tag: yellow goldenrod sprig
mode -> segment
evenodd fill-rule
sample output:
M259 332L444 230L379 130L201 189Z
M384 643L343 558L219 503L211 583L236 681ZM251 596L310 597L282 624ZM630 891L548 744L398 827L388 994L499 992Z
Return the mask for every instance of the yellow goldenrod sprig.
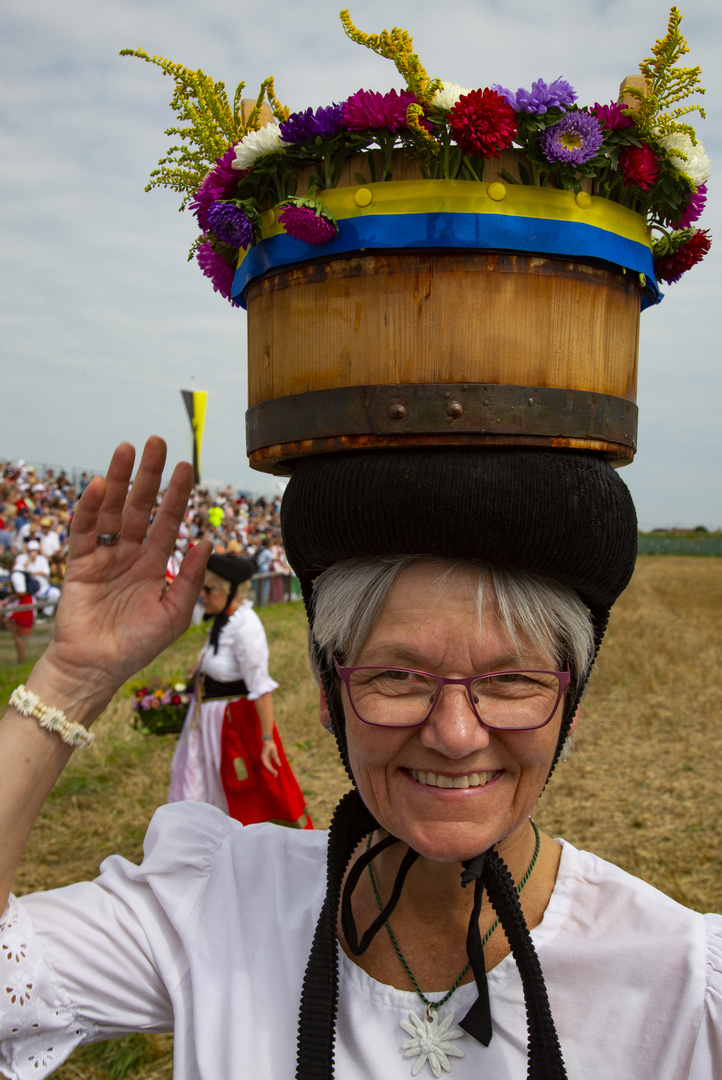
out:
M625 92L639 100L639 108L636 114L637 126L641 133L649 135L654 131L663 134L679 131L687 132L695 142L695 130L689 124L679 123L681 117L696 111L704 118L706 113L700 106L691 104L672 107L694 93L705 94L705 89L699 86L701 67L676 67L677 63L690 49L679 29L682 17L678 9L673 5L670 12L666 37L656 41L651 50L653 55L643 60L639 66L646 81L646 91L628 87Z
M437 156L440 151L440 146L438 141L431 133L422 122L424 118L424 111L422 106L417 103L412 103L407 107L406 116L406 121L410 130L420 136L424 141L428 148Z
M241 100L245 84L242 80L236 88L231 107L223 81L215 82L199 69L195 71L161 57L153 56L140 49L123 49L120 55L134 56L155 65L174 80L174 91L170 103L180 125L166 129L165 134L179 137L182 144L170 146L153 171L146 191L156 187L165 187L183 193L182 210L218 157L250 131L258 130L261 125L260 114L263 101L266 96L276 119L281 120L288 118L289 110L280 104L275 95L272 77L264 80L256 103L245 122L241 114Z
M379 34L369 35L358 29L351 19L348 9L340 11L340 18L345 32L350 39L393 61L398 70L403 77L409 90L414 93L418 101L430 105L437 90L441 88L441 80L431 80L423 66L417 54L412 51L413 39L406 30L394 27L391 32L384 30Z
M288 108L280 104L275 95L273 77L268 77L262 82L256 102L249 114L246 121L242 122L241 129L243 137L251 131L256 131L263 126L262 110L263 102L267 98L269 105L274 116L279 122L287 119L291 112ZM236 111L240 109L241 103L240 98L235 105Z

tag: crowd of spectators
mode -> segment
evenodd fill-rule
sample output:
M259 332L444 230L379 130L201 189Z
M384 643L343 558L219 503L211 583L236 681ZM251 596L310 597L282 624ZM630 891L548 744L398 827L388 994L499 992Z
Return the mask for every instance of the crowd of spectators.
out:
M25 660L24 638L31 630L35 616L39 622L52 616L62 586L70 524L77 501L92 477L86 471L74 480L65 472L49 468L40 470L22 461L0 463L0 627L13 632L18 662ZM167 570L168 581L174 577L187 550L204 537L213 541L215 552L242 555L254 558L258 577L257 600L262 605L282 600L289 594L283 580L291 575L282 546L280 528L280 496L255 499L237 492L230 486L213 493L199 485L194 488Z

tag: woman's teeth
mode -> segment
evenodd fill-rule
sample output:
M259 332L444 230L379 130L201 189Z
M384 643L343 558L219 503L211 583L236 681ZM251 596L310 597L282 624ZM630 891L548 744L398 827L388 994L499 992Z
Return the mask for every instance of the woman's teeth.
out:
M473 772L460 776L454 777L410 769L409 774L413 780L423 785L449 789L462 789L473 787L483 786L490 782L496 774L496 771L486 772Z

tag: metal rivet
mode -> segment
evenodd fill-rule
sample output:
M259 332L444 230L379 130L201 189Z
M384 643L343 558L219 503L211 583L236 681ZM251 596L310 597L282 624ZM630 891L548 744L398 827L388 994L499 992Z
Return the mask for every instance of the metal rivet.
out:
M463 407L458 401L450 401L446 408L446 413L451 419L455 419L461 416L463 412Z
M391 419L398 420L405 418L406 414L406 408L400 403L392 403L388 409L388 414Z
M497 424L500 424L501 423L501 419L499 418L497 418Z
M528 404L529 406L533 406L534 402L533 398L529 398L528 400Z

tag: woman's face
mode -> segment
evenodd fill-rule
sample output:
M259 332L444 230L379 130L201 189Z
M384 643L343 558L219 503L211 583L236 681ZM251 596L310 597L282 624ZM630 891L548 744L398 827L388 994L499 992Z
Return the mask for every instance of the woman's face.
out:
M525 823L544 787L559 736L562 706L543 729L511 732L487 729L477 720L463 687L446 685L430 718L419 726L403 729L368 726L355 715L342 689L350 762L362 799L381 826L429 859L444 862L468 860L497 842L501 847ZM405 667L454 678L518 668L557 670L557 660L521 643L516 648L487 602L479 624L476 581L461 569L438 581L449 565L439 561L420 560L407 567L393 584L381 613L353 665ZM461 788L442 788L424 781L422 773L458 780L479 773L480 785Z
M223 613L228 604L228 583L212 573L206 573L205 581L200 594L200 600L207 614L214 615Z

